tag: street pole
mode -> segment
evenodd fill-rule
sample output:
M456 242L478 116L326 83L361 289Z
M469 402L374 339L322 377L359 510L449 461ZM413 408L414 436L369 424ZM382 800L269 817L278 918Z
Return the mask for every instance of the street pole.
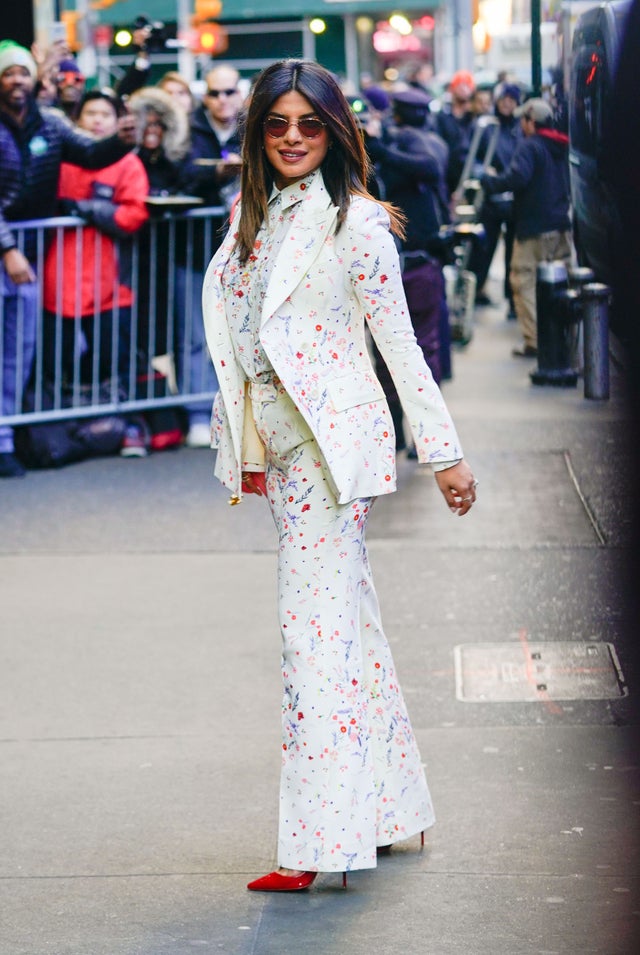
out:
M531 0L531 76L532 96L539 97L542 91L541 48L541 0Z
M462 69L472 71L474 67L474 55L472 35L472 19L471 0L453 0L452 6L454 51L454 71Z
M176 9L177 33L178 37L187 37L190 26L190 17L193 11L192 6L188 0L176 0ZM187 82L192 82L195 78L195 68L194 57L190 50L186 47L178 47L177 57L178 65L178 70Z

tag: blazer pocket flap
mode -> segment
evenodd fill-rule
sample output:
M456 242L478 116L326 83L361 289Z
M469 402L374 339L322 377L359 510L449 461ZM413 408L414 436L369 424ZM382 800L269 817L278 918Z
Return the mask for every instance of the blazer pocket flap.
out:
M378 380L372 376L357 372L327 381L327 392L336 412L340 412L359 405L384 399L384 392Z

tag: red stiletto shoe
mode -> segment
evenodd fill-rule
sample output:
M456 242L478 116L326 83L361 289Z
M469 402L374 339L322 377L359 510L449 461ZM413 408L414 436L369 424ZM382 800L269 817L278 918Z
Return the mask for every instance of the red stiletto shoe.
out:
M286 892L303 890L308 888L313 882L317 876L317 872L304 872L298 876L287 876L275 871L251 882L247 886L248 889L253 891L276 892Z

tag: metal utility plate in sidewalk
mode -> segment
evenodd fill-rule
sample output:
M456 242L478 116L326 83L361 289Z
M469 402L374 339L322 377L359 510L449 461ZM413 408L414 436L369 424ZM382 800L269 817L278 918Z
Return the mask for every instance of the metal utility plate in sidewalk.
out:
M576 642L530 643L524 639L517 642L457 645L454 649L457 699L466 702L522 702L552 700L588 700L620 698L626 694L623 675L612 644L596 642Z

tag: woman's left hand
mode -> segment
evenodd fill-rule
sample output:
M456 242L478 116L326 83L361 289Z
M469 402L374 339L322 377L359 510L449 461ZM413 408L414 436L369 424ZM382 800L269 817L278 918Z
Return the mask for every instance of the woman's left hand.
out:
M451 511L461 516L467 513L471 508L476 499L476 488L478 484L468 464L464 459L449 468L435 472L435 479L448 504Z

